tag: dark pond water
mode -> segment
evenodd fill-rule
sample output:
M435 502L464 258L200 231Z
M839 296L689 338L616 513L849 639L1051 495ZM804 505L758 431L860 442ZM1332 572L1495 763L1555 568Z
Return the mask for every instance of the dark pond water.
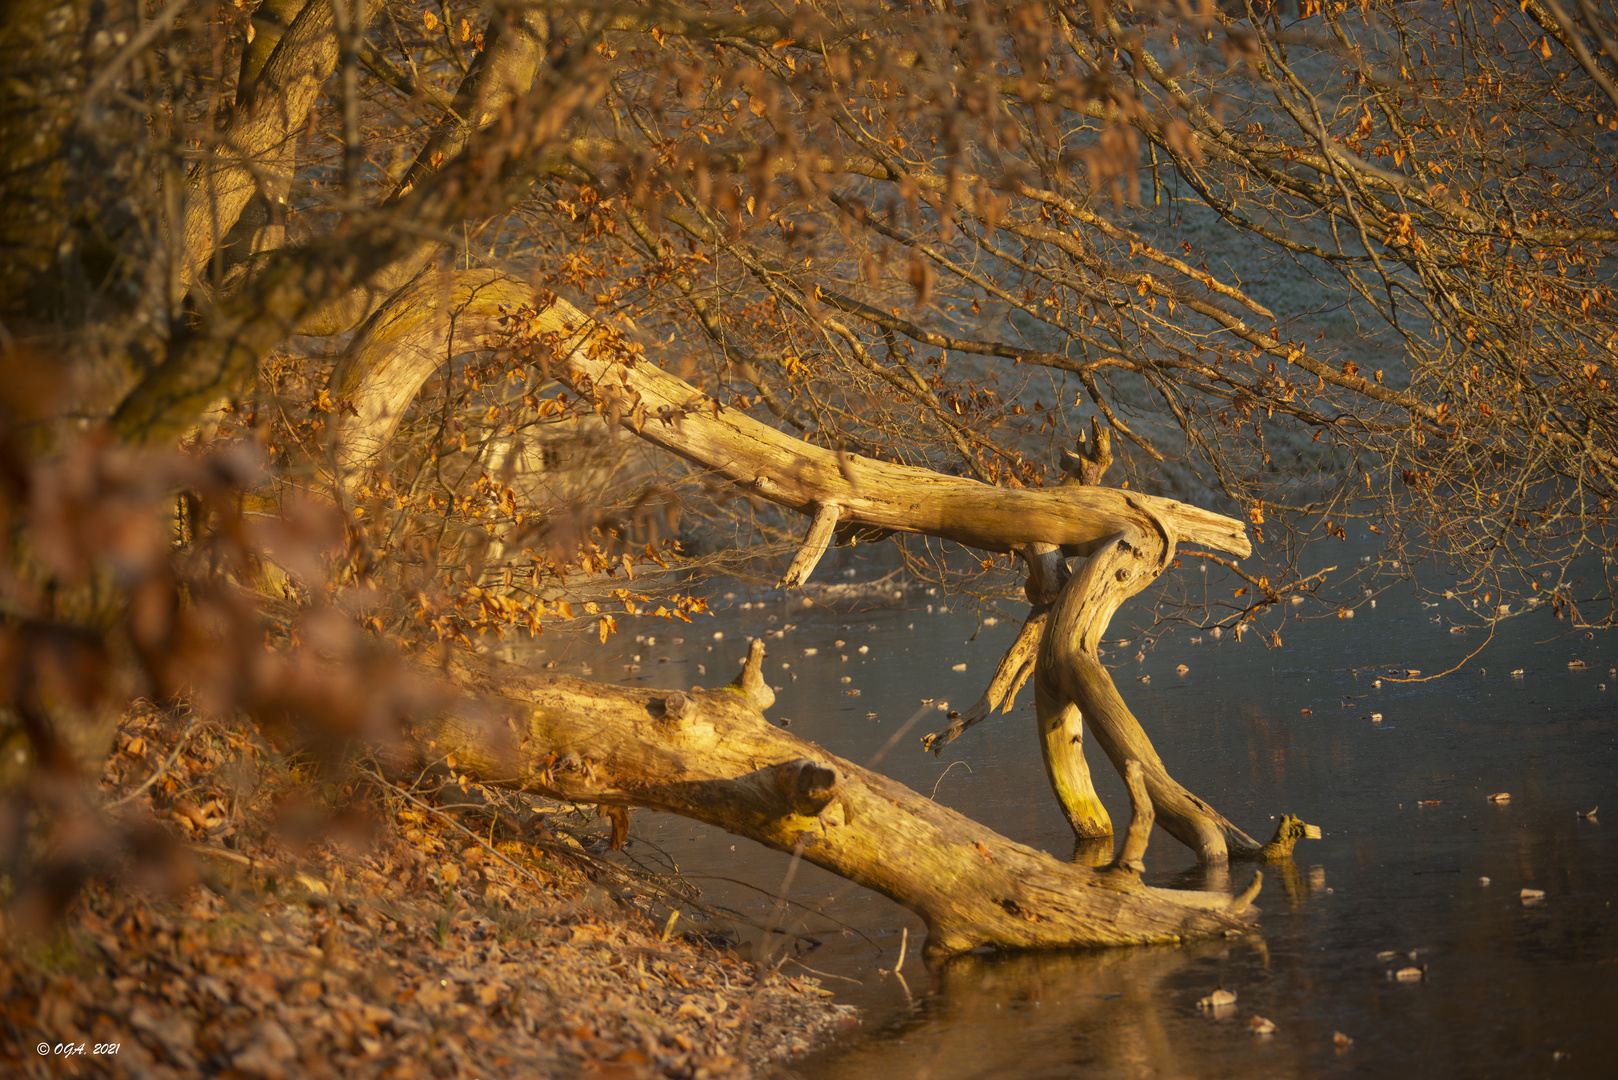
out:
M1503 624L1489 648L1454 674L1428 683L1374 683L1388 668L1448 669L1482 640L1448 633L1406 585L1359 605L1354 618L1289 621L1282 650L1180 631L1134 662L1135 646L1113 649L1118 681L1175 776L1251 833L1267 839L1276 814L1295 813L1325 830L1322 840L1301 844L1294 863L1266 870L1259 925L1250 939L1177 947L964 957L930 968L919 956L920 921L890 901L743 839L667 815L635 814L630 855L652 866L674 864L703 885L706 899L737 911L740 948L780 955L783 928L820 942L784 965L828 974L824 984L863 1009L864 1023L838 1043L789 1067L788 1076L825 1078L1393 1076L1420 1071L1454 1077L1618 1076L1618 827L1579 816L1600 804L1618 824L1618 653L1611 638L1570 632L1546 610ZM768 669L792 731L852 760L868 763L1019 841L1067 858L1074 842L1043 777L1029 703L983 723L936 757L920 751L919 737L978 696L1017 624L918 590L859 611L812 606L736 586L721 617L686 627L641 622L588 661L595 676L669 687L727 682L752 635L771 633ZM1187 888L1241 888L1252 868L1207 872L1159 829L1146 858L1151 882ZM1099 754L1095 773L1116 821L1127 820L1127 797ZM1235 1008L1215 1017L1195 1003L1221 985L1239 995ZM906 930L910 945L901 981L889 976ZM1392 971L1424 965L1424 979L1398 982ZM1255 1014L1275 1023L1273 1035L1251 1034ZM1543 890L1543 902L1524 904L1523 888ZM1322 615L1312 600L1292 613Z

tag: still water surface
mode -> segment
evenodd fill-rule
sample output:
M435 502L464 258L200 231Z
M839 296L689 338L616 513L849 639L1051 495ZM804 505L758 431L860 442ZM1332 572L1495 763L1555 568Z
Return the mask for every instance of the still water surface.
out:
M1486 651L1450 677L1419 684L1372 683L1390 668L1447 669L1480 643L1431 623L1435 611L1396 587L1352 618L1289 623L1282 649L1178 632L1134 663L1135 647L1114 649L1115 677L1176 777L1260 840L1287 811L1323 828L1322 840L1300 843L1294 863L1266 869L1257 930L1249 939L1175 947L964 957L931 968L919 956L920 920L888 900L744 839L668 815L636 813L629 854L652 866L674 864L703 884L705 897L759 923L809 934L821 944L786 963L828 974L824 984L864 1010L861 1028L786 1071L809 1080L1005 1077L1165 1078L1367 1076L1618 1077L1618 855L1614 827L1578 814L1602 804L1618 824L1618 654L1611 639L1571 633L1546 610L1503 625ZM1017 625L918 591L834 610L732 585L714 598L721 617L686 627L641 622L600 653L558 657L563 670L590 663L595 677L669 688L721 684L733 676L749 635L771 634L767 675L780 688L772 717L837 754L877 768L1015 839L1068 858L1074 842L1044 779L1028 702L980 724L937 757L920 751L919 736L944 724L940 703L962 709L980 694ZM1159 829L1147 855L1148 881L1173 887L1240 889L1253 870L1206 871ZM1094 771L1116 822L1128 820L1127 795L1099 753ZM1215 1017L1195 1003L1221 985L1239 995L1235 1008ZM740 925L743 949L780 952L781 936ZM906 930L910 944L901 981L889 976ZM1425 965L1424 979L1395 981L1394 969ZM1250 1034L1255 1014L1275 1023L1274 1035ZM1543 903L1524 905L1522 888L1544 890ZM782 892L807 909L769 899Z

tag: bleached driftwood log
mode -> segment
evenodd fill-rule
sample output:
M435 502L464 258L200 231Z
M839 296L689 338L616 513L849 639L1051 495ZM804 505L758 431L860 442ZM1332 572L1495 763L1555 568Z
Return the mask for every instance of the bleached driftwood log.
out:
M1251 920L1261 874L1240 895L1164 890L1141 884L1139 870L1152 813L1142 785L1133 785L1137 823L1118 863L1099 869L1068 863L1010 840L887 778L862 768L767 722L758 698L744 690L764 658L763 642L755 641L742 675L729 687L685 693L626 688L561 676L543 676L492 661L452 667L453 676L482 692L482 719L450 714L437 719L429 737L457 770L481 782L573 801L664 810L708 823L788 852L894 899L925 920L931 953L954 953L980 946L1020 949L1175 942L1243 930Z

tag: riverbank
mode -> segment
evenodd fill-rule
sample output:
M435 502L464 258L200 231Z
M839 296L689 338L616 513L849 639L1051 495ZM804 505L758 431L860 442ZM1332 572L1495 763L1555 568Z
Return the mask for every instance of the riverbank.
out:
M718 939L684 931L665 883L631 880L595 853L571 808L488 800L449 777L390 783L364 770L321 781L310 763L285 759L256 731L201 724L149 709L126 718L102 781L105 798L144 823L150 842L118 887L93 886L77 897L57 931L27 938L9 924L0 951L0 1071L9 1076L186 1077L203 1074L276 1080L438 1077L687 1078L759 1076L853 1022L853 1009L833 1003L815 981L743 962Z

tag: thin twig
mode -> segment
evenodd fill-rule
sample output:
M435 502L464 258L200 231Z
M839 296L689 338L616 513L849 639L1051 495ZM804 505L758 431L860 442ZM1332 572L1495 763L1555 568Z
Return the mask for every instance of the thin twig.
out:
M957 764L962 765L967 768L968 773L972 772L970 765L963 760L958 760L950 763L939 777L929 798L936 802L936 793L943 780L953 768Z
M307 872L286 865L199 843L189 843L181 845L187 849L209 857L218 858L254 869L288 874L310 891L323 896L331 894L330 886L323 880Z
M193 713L186 729L176 742L169 755L153 772L150 776L137 787L118 799L105 804L107 809L119 807L135 799L149 788L173 766L190 737L201 724L201 720Z
M1420 683L1443 677L1458 670L1485 649L1492 640L1499 620L1497 618L1490 621L1488 637L1479 646L1460 661L1447 670L1430 675L1417 677L1397 677L1390 675L1381 676L1385 681L1403 683Z

